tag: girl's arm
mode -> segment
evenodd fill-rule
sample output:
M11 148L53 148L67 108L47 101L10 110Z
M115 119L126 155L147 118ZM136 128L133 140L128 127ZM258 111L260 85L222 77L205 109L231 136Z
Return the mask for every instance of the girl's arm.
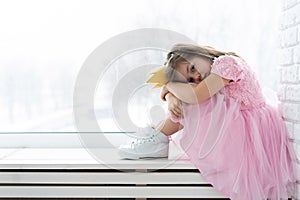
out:
M161 91L161 98L162 100L167 102L168 104L168 109L172 116L176 118L177 118L181 117L182 113L181 101L166 88L164 85Z
M194 85L183 83L170 82L166 84L167 89L174 95L179 99L184 102L191 104L194 104L202 102L210 98L211 97L224 87L229 81L228 79L225 79L215 74L210 74L209 76L202 81L197 85Z
M161 96L161 100L166 101L166 96L169 92L170 93L168 89L167 90L166 86L162 86L164 87L162 88L160 96Z

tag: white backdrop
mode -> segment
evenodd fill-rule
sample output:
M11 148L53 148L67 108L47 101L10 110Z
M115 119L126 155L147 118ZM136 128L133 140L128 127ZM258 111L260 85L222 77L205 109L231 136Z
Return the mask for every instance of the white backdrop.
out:
M84 61L91 52L104 41L120 33L140 28L160 28L172 30L183 34L203 45L209 45L221 50L234 51L244 57L256 72L263 85L276 91L278 79L276 68L277 61L278 21L280 10L280 2L276 0L230 0L226 1L218 0L163 0L132 0L124 1L120 0L98 1L86 0L40 1L36 0L20 1L0 1L0 124L0 132L65 131L76 131L73 121L72 108L72 100L75 80L78 72ZM118 127L114 124L109 107L110 101L109 90L120 78L120 66L139 65L143 62L163 63L164 54L151 51L144 51L119 60L114 63L106 77L107 81L100 86L105 89L96 93L95 107L99 121L104 122L103 131L118 131ZM146 97L145 93L138 94L145 99L133 99L129 111L131 117L140 127L149 123L149 116L145 114L151 105L162 104L157 97L159 91L155 90L151 95L151 101L145 101Z

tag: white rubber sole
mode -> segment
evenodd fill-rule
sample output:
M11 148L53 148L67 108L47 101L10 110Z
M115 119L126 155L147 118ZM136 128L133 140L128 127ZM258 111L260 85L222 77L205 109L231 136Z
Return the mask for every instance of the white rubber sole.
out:
M138 154L130 152L120 149L118 149L118 154L121 159L130 159L134 160L146 158L163 158L168 157L168 148L164 149L162 149L155 152L153 152L145 154Z

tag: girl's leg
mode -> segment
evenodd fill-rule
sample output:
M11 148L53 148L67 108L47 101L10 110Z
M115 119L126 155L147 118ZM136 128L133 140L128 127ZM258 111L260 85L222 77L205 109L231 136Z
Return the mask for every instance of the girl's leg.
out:
M168 118L167 118L156 126L155 129L158 130L167 136L171 135L177 132L183 128L183 127L180 123L176 123L171 120Z

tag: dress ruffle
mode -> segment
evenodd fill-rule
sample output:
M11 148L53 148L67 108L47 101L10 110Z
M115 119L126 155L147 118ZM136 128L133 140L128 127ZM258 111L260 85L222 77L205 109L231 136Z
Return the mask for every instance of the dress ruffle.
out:
M241 103L232 98L225 98L224 94L220 91L210 99L202 103L196 104L183 104L184 118L176 119L170 115L171 120L184 124L184 130L179 144L191 160L199 170L204 178L214 186L215 188L226 196L234 200L286 199L291 196L295 196L296 188L296 155L289 140L287 130L282 118L277 109L266 104L260 105L260 107L248 109L241 109Z

